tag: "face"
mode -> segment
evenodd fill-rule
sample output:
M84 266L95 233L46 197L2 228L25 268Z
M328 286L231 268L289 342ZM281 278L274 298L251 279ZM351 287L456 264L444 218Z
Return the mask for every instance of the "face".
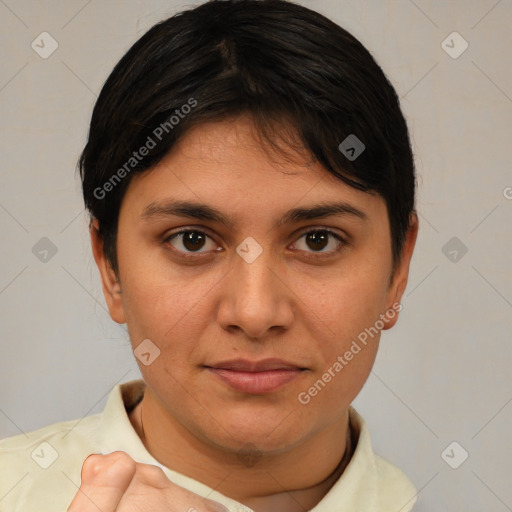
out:
M293 162L264 150L255 137L250 118L201 125L189 131L157 167L132 179L120 209L117 242L119 280L117 284L102 253L101 240L92 232L94 253L101 272L105 296L114 321L127 324L133 349L148 338L161 352L150 365L139 364L142 375L163 410L199 438L226 450L237 450L247 441L269 452L286 450L303 442L346 417L346 411L368 377L376 355L381 330L391 327L397 319L396 305L406 285L409 262L415 238L415 229L411 229L402 260L390 284L392 257L389 223L385 201L381 197L355 190L327 172L321 165L296 155ZM338 204L337 213L313 211L319 205ZM177 209L176 201L193 203L200 208Z

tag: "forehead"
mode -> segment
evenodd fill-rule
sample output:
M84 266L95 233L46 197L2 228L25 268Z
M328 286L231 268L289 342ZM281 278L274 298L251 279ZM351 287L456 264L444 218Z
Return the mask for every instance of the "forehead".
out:
M281 213L280 220L301 220L301 212L290 212L291 208L339 204L338 210L352 215L354 222L386 211L384 200L378 195L357 190L331 174L321 165L312 159L309 153L295 141L293 147L279 142L277 150L263 144L250 118L242 117L234 120L198 125L189 130L176 144L168 155L151 170L133 177L124 200L142 217L158 213L158 209L165 203L178 202L210 205L210 218L216 217L224 223L236 224L236 217L244 212L258 215L262 219L267 212ZM273 227L278 227L279 221L274 218ZM289 141L292 134L286 134ZM290 213L283 217L285 211Z
M270 168L283 174L295 176L306 174L311 174L310 170L314 162L314 158L304 146L297 133L287 122L275 122L272 127L272 146L268 139L264 138L254 123L252 117L248 114L243 114L236 117L217 122L209 122L193 126L176 144L165 160L171 161L177 158L184 159L197 160L210 160L212 164L218 164L227 169L241 169L239 163L257 162L260 166L264 164L262 171Z

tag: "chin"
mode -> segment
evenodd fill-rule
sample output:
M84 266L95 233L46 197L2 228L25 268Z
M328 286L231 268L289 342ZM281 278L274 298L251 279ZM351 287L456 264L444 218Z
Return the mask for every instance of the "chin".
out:
M225 414L218 430L206 434L213 440L212 435L216 438L215 444L219 443L233 451L257 449L262 452L274 453L276 454L291 448L307 438L308 434L305 423L297 420L295 416L282 408L282 414L276 414L275 410L269 411L266 415L255 412L242 414L238 412L232 416Z

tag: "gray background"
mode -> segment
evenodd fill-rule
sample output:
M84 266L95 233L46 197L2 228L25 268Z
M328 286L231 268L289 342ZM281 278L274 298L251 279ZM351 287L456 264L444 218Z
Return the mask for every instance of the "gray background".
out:
M511 457L512 395L512 270L512 185L511 160L512 104L512 4L511 0L450 1L408 0L300 1L332 18L365 43L397 88L411 131L419 177L418 202L421 223L419 240L398 326L384 333L375 369L355 404L369 425L375 450L401 467L420 490L418 511L512 511ZM151 25L190 3L174 1L98 0L38 1L0 0L0 236L0 304L1 326L0 387L0 438L101 411L112 385L140 377L122 327L112 321L107 312L90 247L75 163L86 139L91 110L104 81L119 58ZM30 44L45 30L59 43L56 51L44 60ZM58 252L36 257L34 246L43 236L51 240ZM452 441L459 443L444 457L456 466L466 449L470 457L455 470L440 455ZM470 45L457 59L452 55L462 49L461 41L448 35L456 30Z

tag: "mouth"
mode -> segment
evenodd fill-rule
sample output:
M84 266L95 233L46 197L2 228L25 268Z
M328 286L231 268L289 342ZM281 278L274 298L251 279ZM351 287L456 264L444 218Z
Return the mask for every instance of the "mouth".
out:
M239 359L220 362L205 367L209 372L224 383L238 391L250 394L267 394L277 390L298 377L307 369L291 363L277 359L267 359L259 361L253 361Z

